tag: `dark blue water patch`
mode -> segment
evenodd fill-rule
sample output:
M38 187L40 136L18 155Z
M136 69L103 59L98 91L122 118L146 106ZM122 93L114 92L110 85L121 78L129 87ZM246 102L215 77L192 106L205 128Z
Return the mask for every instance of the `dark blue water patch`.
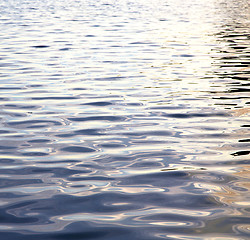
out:
M0 87L0 90L21 90L26 88L16 87Z
M147 168L147 169L151 167L151 168L155 168L158 167L158 168L162 167L162 163L161 162L149 161L144 161L140 162L137 162L129 166L132 168Z
M3 150L15 149L18 147L10 146L4 146L0 145L0 151Z
M172 110L183 109L187 107L184 106L155 106L148 108L151 109L161 109Z
M50 79L61 79L59 78L63 76L63 74L61 73L55 73L50 75L53 76L48 78ZM48 66L55 66L58 64L48 64ZM59 77L57 78L51 78L53 77Z
M165 117L178 118L190 118L194 116L191 114L164 114ZM203 114L196 114L197 117L204 117Z
M97 101L99 99L110 99L111 98L120 99L123 97L120 95L99 95L101 96L97 95L99 96L89 96L88 99L93 99ZM79 95L85 97L85 95L83 94Z
M90 102L88 103L81 104L79 105L83 105L98 106L105 106L112 105L112 103L110 102Z
M173 118L194 118L201 117L199 118L215 117L222 117L229 116L229 114L228 113L218 112L216 113L189 113L183 114L185 113L170 114L162 113L161 116Z
M126 145L122 144L108 143L104 144L100 144L100 147L107 148L113 148L111 149L116 148L126 147Z
M34 236L36 239L57 240L89 240L93 239L104 240L117 240L117 239L121 240L134 239L134 238L146 240L155 240L159 237L150 237L150 233L149 233L147 228L140 228L139 226L136 228L129 228L125 226L113 224L99 224L92 222L92 223L84 221L80 221L78 222L72 223L68 225L61 231L57 231L42 233L34 233L30 231L21 231L5 232L1 233L5 240L34 240ZM151 232L153 230L150 228Z
M124 77L118 76L116 77L103 77L95 78L92 80L99 81L109 81L110 82L111 81L120 80L128 77ZM133 78L135 77L134 75Z
M0 101L9 101L9 98L1 97L0 96Z
M3 164L11 164L16 162L16 160L11 158L0 158L0 163Z
M60 240L74 239L78 240L87 239L98 239L109 238L115 235L118 236L124 231L118 230L111 229L111 231L106 230L108 229L103 228L97 229L99 230L94 230L92 224L86 228L86 227L86 226L82 224L85 228L83 228L87 230L83 231L85 230L80 231L74 230L70 233L61 234L63 233L53 234L53 239L56 240ZM91 230L92 228L93 230Z
M13 104L6 104L4 105L3 106L3 107L8 108L23 109L36 109L40 107L41 106L35 105L27 105Z
M86 88L72 88L72 90L89 90Z
M119 45L112 45L108 47L112 48L118 48L122 47L118 44ZM115 29L113 30L111 31L118 31ZM124 62L125 62L125 61L124 60Z
M184 167L182 168L188 171L189 170L195 170L193 169L197 170L200 170L205 171L208 169L203 167L197 168L192 168L191 166L189 167ZM178 171L178 168L165 168L160 171Z
M131 136L173 136L174 134L174 133L170 131L163 130L161 131L146 131L142 132L144 131L138 132L140 131L136 132L131 132L123 133L120 135Z
M5 199L3 200L8 199L18 199L29 196L28 194L21 193L19 192L18 194L14 192L0 192L0 198Z
M84 153L95 152L96 150L92 148L85 147L75 146L71 146L67 147L61 148L62 151L77 153Z
M40 179L12 179L0 178L0 188L3 189L1 188L6 188L18 186L23 186L23 185L25 186L30 185L43 183L44 182Z
M55 126L59 126L63 124L57 121L43 120L27 120L25 121L19 121L11 122L7 122L7 125L12 126L17 126L22 125L22 127L26 127L24 126L28 127L26 128L30 127L35 124L45 123L54 125Z
M44 116L53 115L57 114L60 115L61 113L62 112L50 111L42 111L37 114L41 115L42 114Z
M13 151L13 149L8 149L0 151L2 155L5 155L14 154Z
M74 181L88 181L86 182L93 181L99 181L110 182L115 180L115 178L100 176L96 176L90 177L92 176L88 176L86 177L71 177L67 180Z
M165 193L166 194L158 193L153 193L141 194L140 198L142 199L137 202L143 202L146 206L150 206L152 204L156 205L158 207L167 207L165 208L172 207L181 209L185 208L183 209L210 208L214 207L216 208L223 205L221 203L217 203L213 197L208 195L194 194L188 194L190 193L182 194L178 194L172 195ZM138 198L138 196L135 197Z
M42 143L47 143L51 141L52 140L46 139L33 139L35 140L30 140L26 142L33 143L39 143L37 144Z
M71 133L67 133L65 134L58 134L54 135L57 137L64 138L70 138L77 135Z
M6 212L8 213L4 215L7 216L9 215L7 214L11 214L11 215L16 217L16 220L20 220L23 219L25 223L25 219L26 220L30 218L23 214L25 210L29 210L29 209L32 205L36 203L36 201L34 200L25 200L27 201L22 201L18 203L11 204L10 206L6 207ZM36 217L36 221L38 220Z
M6 213L6 211L2 209L0 209L0 223L5 224L11 223L12 224L25 224L38 222L38 218L34 217L17 217L12 214L10 214ZM4 234L1 233L1 238Z
M77 135L105 135L107 134L103 133L104 129L82 129L74 131L74 134Z
M179 57L183 58L184 56L184 58L189 57L196 57L194 55L186 54L182 54L180 55L172 55L172 57Z
M44 85L40 84L31 84L26 86L28 87L26 88L35 88L44 87Z
M49 199L40 199L36 201L37 202L30 207L29 206L29 210L44 214L49 218L51 216L64 215L72 214L77 213L107 213L111 214L115 212L121 212L129 210L139 209L143 207L140 201L136 201L141 198L136 195L130 196L125 194L117 193L100 193L94 194L87 196L82 196L62 195L62 194L54 196ZM129 203L125 205L116 205L113 203ZM50 206L58 206L54 208Z
M143 106L143 103L139 103L133 102L135 103L131 102L129 103L124 103L125 106Z
M56 195L49 199L40 199L30 206L29 207L29 211L40 213L47 216L49 218L50 216L65 215L79 213L107 213L112 215L114 213L121 213L125 211L138 210L142 210L151 206L155 208L167 208L171 207L183 209L196 209L213 207L215 208L220 207L223 205L216 202L213 198L206 195L184 194L177 194L175 195L166 193L145 193L129 194L110 192L108 193L100 193L84 196ZM118 203L128 203L123 205ZM52 208L51 206L57 206L56 208Z
M47 165L51 164L53 165L57 163L65 163L63 164L68 163L78 163L82 161L80 160L73 160L70 159L66 160L60 160L54 161L56 160L50 161L45 160L39 161L38 159L37 163L45 164L49 164Z
M31 47L35 48L47 48L51 46L48 45L35 45Z
M117 186L129 186L134 185L136 186L141 185L147 186L168 187L181 185L184 185L184 182L186 182L190 181L189 173L187 173L183 171L163 172L164 171L160 172L148 174L145 174L137 175L119 179L119 184L118 182Z
M168 21L170 20L164 18L160 18L159 21L165 21L163 22Z
M136 42L131 42L128 44L135 45L146 45L151 44L151 42L145 41L142 42L138 41Z
M55 177L62 177L67 178L73 175L78 174L86 174L91 172L91 170L82 169L80 170L76 170L64 168L59 168L55 167L51 168L39 167L23 167L25 168L11 169L0 169L0 173L3 174L10 174L11 176L16 175L14 176L23 175L40 174L49 173L53 173L51 174ZM28 179L27 182L28 183L29 183Z
M35 97L30 99L35 100L66 100L75 99L79 99L79 97L75 97L63 96L60 96L56 97Z
M241 165L250 165L250 160L245 160L247 159L241 160L236 159L238 160L233 161L235 160L224 162L218 162L217 165L232 165L232 166L236 165L240 166Z
M61 48L58 50L63 51L67 51L72 49L70 48L64 47L66 48Z
M17 135L12 135L8 137L10 138L14 138L12 139L19 138L17 139L25 138L28 136L24 134L19 134Z
M168 144L179 143L176 141L172 141L156 140L145 140L139 139L141 140L135 139L131 140L130 139L130 143L131 145L138 144L148 145L151 144L149 145L154 144L164 144L162 143Z
M29 129L40 128L45 128L48 126L46 125L36 125L32 126L28 126L25 128Z
M1 115L5 115L10 116L16 118L14 117L19 117L17 118L21 117L25 117L28 115L24 113L20 113L6 112L0 112Z
M68 118L68 120L75 122L93 121L112 121L110 122L117 121L123 121L127 118L119 116L94 116L92 117L80 117Z
M79 135L80 136L92 136L105 135L107 134L103 133L104 129L80 129L82 130L78 130L71 132L61 134L57 134L54 136L59 137L65 138L70 137L71 137Z
M0 134L5 134L12 133L12 131L4 130L0 130Z
M39 157L41 157L49 155L49 153L41 152L24 152L26 153L21 153L22 156Z
M14 67L18 68L18 65L15 64L10 62L6 62L4 63L0 63L0 67L4 67L2 68L6 67L10 68L8 67ZM4 74L3 77L7 77L10 75ZM10 50L11 52L11 49Z

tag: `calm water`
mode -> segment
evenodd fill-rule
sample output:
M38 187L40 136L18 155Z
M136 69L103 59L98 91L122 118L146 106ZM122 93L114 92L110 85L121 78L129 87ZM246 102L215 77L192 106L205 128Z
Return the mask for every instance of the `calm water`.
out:
M250 233L250 153L250 96L249 92L250 60L250 40L249 36L250 16L248 0L133 0L56 0L1 0L0 5L0 156L0 235L2 240L86 240L91 239L114 240L201 239L249 239Z

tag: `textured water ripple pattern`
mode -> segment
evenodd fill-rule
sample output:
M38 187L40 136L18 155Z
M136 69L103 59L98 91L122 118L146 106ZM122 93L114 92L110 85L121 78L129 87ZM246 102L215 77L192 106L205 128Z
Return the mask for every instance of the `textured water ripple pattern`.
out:
M105 0L95 1L85 0L51 1L1 0L0 5L0 211L0 235L3 240L40 240L87 239L118 240L137 239L147 240L166 239L248 239L250 232L249 206L250 112L249 77L250 69L249 4L247 0L234 1L162 0Z

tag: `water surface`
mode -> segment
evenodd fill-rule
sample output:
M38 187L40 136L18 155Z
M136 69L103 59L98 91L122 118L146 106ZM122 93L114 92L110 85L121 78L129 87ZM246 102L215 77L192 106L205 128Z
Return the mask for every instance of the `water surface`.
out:
M86 239L119 240L194 239L248 239L250 233L249 200L250 121L249 68L250 47L249 30L249 4L247 0L236 1L160 0L111 0L92 1L88 0L48 1L2 0L0 4L0 73L0 222L1 240L41 240Z

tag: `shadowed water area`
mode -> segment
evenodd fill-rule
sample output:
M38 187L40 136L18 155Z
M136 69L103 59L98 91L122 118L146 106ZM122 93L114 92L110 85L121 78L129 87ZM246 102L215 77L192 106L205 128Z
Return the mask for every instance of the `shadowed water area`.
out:
M98 239L102 240L215 239L224 240L249 239L250 233L250 164L250 93L250 43L249 32L250 20L249 1L245 0L198 0L99 0L55 0L1 0L0 5L0 233L1 240L80 240Z

